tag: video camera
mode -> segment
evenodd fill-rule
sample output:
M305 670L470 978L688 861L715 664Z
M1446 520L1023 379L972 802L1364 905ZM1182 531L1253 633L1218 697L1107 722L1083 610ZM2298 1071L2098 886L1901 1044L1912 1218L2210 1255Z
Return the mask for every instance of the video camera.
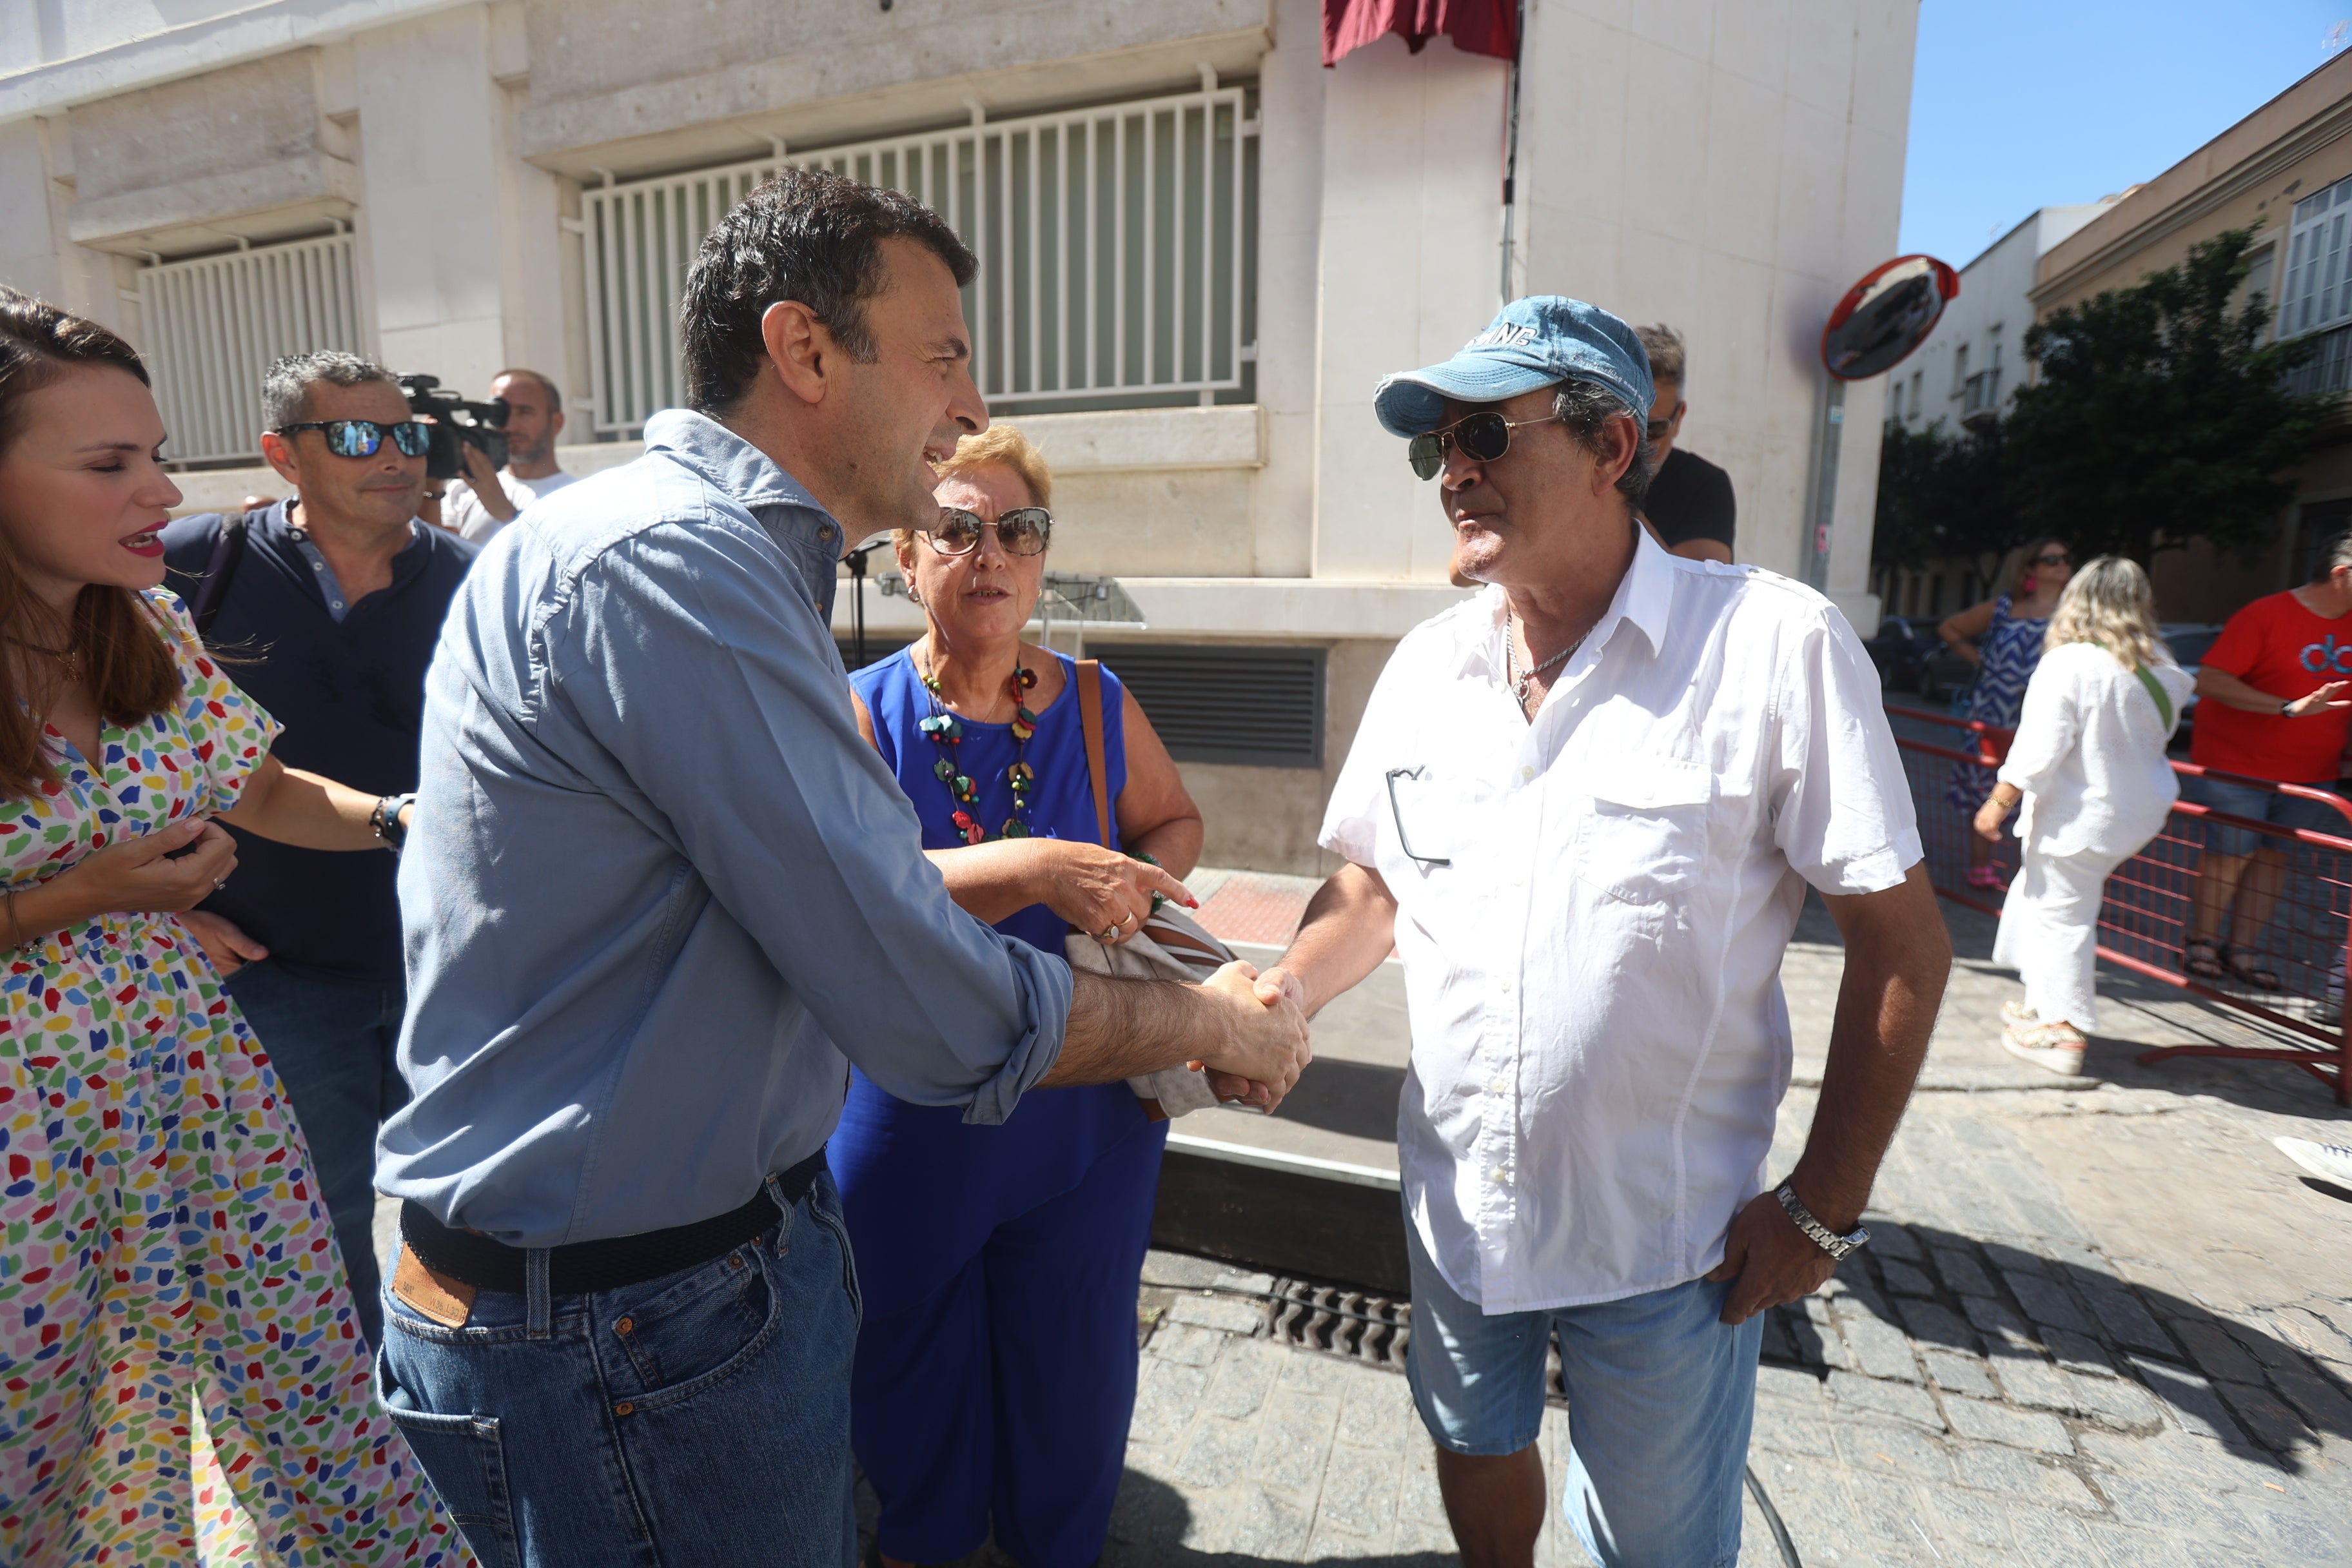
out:
M477 403L438 390L438 377L425 374L410 374L398 376L413 415L430 420L431 443L427 457L427 478L444 479L465 476L460 443L475 446L486 455L494 469L505 467L509 457L508 441L503 432L510 409L503 398Z

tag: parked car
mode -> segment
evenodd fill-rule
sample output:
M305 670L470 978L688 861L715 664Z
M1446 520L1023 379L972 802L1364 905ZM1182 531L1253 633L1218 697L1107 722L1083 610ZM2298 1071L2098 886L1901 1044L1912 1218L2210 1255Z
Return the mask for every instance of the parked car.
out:
M1916 688L1923 662L1938 643L1935 634L1936 617L1887 616L1883 619L1875 636L1865 641L1864 646L1880 677L1883 689L1906 690Z
M1979 668L1943 643L1935 629L1941 618L1926 622L1924 634L1929 649L1922 661L1916 689L1923 699L1931 701L1942 700L1963 690L1975 680Z

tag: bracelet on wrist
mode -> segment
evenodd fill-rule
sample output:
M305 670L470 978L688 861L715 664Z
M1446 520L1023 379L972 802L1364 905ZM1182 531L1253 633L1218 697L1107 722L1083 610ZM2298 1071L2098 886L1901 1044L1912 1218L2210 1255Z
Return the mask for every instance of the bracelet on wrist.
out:
M379 798L370 815L369 825L373 836L397 854L404 847L406 829L400 821L401 813L416 799L415 793L409 792Z

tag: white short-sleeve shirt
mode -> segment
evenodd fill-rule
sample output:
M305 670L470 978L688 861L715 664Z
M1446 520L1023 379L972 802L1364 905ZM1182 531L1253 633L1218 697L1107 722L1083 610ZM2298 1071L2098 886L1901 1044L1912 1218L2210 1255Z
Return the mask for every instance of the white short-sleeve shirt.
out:
M1324 820L1323 846L1381 874L1395 896L1414 1048L1400 1109L1399 1150L1407 1206L1422 1240L1453 1288L1491 1314L1615 1300L1686 1282L1719 1264L1729 1220L1760 1189L1791 1050L1778 970L1808 883L1832 895L1895 887L1922 854L1903 770L1870 661L1844 618L1820 595L1768 571L1673 558L1644 533L1611 606L1567 665L1532 725L1522 718L1504 678L1505 597L1492 587L1413 629L1397 647L1374 690Z
M508 524L492 515L475 495L468 480L459 479L449 481L443 500L443 526L472 542L486 543ZM578 476L561 470L539 479L522 479L503 468L497 472L500 487L518 515L537 500L577 481Z

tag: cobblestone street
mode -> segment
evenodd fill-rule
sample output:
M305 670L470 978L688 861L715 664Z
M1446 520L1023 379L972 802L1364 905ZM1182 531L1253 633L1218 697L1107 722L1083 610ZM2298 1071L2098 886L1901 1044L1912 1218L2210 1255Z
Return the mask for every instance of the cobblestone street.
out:
M2013 984L1988 965L1991 921L1952 910L1959 959L1927 1075L1881 1178L1871 1247L1820 1296L1775 1313L1768 1331L1751 1462L1806 1565L2003 1563L2159 1568L2352 1563L2352 1195L2302 1178L2268 1143L2276 1133L2342 1138L2348 1123L2314 1078L2286 1066L2184 1059L2142 1068L2134 1049L2240 1030L2234 1020L2163 985L2102 971L2105 1013L2084 1080L2068 1082L2015 1063L1998 1048L1998 1006ZM1271 1279L1158 1252L1147 1263L1144 1373L1108 1564L1436 1563L1452 1558L1427 1444L1399 1373L1269 1337ZM1834 932L1815 907L1783 969L1799 1051L1772 1169L1787 1169L1808 1127L1842 962ZM1784 1561L1751 1497L1742 1564L1768 1568ZM1569 1415L1553 1407L1542 1440L1556 1498ZM1548 1565L1586 1562L1555 1515L1538 1556Z

